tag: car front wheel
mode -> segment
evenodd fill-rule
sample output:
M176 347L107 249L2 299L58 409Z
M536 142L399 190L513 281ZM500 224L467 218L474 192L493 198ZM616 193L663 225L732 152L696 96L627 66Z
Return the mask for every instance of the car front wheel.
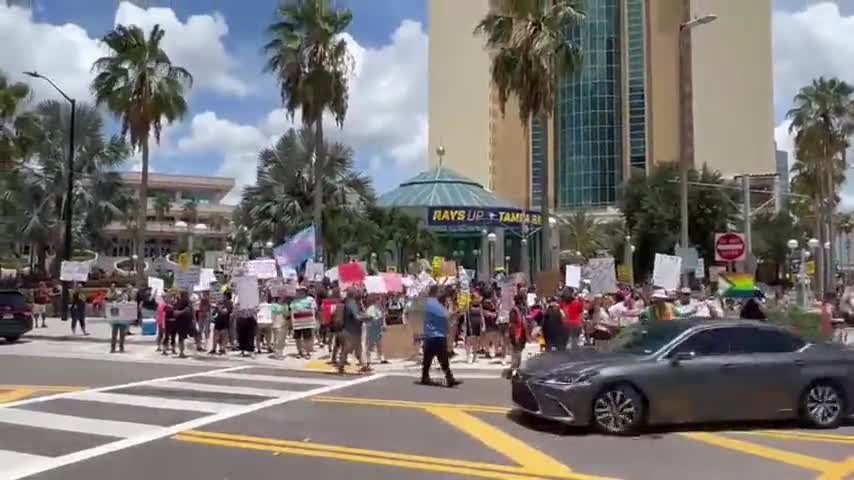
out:
M603 433L615 435L623 435L635 433L642 424L644 416L644 407L642 398L637 390L628 385L616 385L605 389L596 396L593 403L593 422L595 427Z
M13 343L20 339L20 335L13 335L11 336L6 336L4 337L7 342L9 343Z
M802 420L808 425L815 428L835 428L839 426L844 418L845 406L845 400L842 393L838 387L832 383L828 382L816 382L807 389L802 397L800 407Z

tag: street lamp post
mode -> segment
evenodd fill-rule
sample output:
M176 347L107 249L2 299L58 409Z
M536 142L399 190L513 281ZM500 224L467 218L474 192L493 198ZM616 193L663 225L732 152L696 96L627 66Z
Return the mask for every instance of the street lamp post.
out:
M479 279L481 266L480 268L481 262L481 252L479 249L475 249L471 252L474 256L476 261L475 278L477 280Z
M819 266L817 263L821 257L817 254L820 246L821 246L820 241L816 238L810 238L807 242L813 261L813 266L823 268L823 265ZM825 286L823 277L824 271L814 267L814 276L817 282L817 286L814 290L815 295L820 298L824 295L824 290ZM818 275L820 272L822 275Z
M72 220L73 214L72 210L73 192L75 133L76 100L70 97L57 86L51 79L35 71L23 72L33 78L39 78L46 81L63 97L70 103L70 121L69 148L67 157L66 196L63 215L65 222L65 230L63 260L70 260L72 255ZM62 320L67 320L69 296L68 287L69 282L62 282L62 301L61 316Z
M495 245L497 238L495 232L491 232L487 235L487 239L489 248L488 256L489 260L489 266L490 278L494 278L495 274Z
M711 14L700 17L696 17L679 25L678 38L679 62L679 74L680 86L679 90L680 100L680 111L682 115L680 127L680 147L681 151L680 172L680 244L681 248L689 248L690 244L688 226L688 172L691 161L690 154L691 150L688 145L690 135L688 131L689 123L686 113L687 98L684 83L687 79L688 62L686 62L684 45L693 28L709 23L717 19L716 15ZM686 270L683 274L683 286L688 286L688 274Z
M624 264L629 277L628 279L630 284L633 284L634 279L633 276L633 246L631 243L632 239L631 235L626 235L625 237Z
M806 307L805 270L805 250L801 250L800 255L800 264L797 273L797 303L802 307ZM789 248L791 261L794 261L796 255L799 248L799 242L794 239L790 239L787 243L787 247ZM796 273L790 271L790 273Z

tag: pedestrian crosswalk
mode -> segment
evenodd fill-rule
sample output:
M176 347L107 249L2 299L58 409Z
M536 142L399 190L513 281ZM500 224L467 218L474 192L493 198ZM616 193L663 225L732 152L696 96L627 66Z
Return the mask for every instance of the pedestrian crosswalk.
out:
M18 479L106 453L154 440L260 409L367 381L370 377L348 380L317 375L251 367L237 367L225 369L57 394L9 403L0 407L0 479ZM62 436L64 449L59 454L50 445ZM74 434L87 438L75 443ZM78 450L67 448L76 444L84 446ZM176 418L181 418L177 424L165 424ZM174 417L180 411L184 416Z

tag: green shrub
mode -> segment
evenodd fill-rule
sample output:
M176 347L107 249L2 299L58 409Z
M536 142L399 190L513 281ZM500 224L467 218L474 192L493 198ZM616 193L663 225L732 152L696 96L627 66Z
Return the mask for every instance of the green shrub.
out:
M787 310L778 309L768 310L768 322L785 327L811 341L824 341L828 339L822 330L822 316L818 313L805 311L798 307L792 307Z

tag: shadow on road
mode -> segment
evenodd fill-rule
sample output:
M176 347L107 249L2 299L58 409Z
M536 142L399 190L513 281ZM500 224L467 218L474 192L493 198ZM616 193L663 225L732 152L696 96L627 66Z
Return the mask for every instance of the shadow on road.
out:
M798 421L771 421L756 422L719 423L701 424L666 425L646 427L634 437L661 438L670 434L693 432L723 432L769 430L791 430L804 429ZM570 437L593 436L604 436L590 428L573 426L535 416L521 410L514 409L506 414L507 418L519 425L540 432L560 436ZM843 422L843 426L854 426L854 420Z

